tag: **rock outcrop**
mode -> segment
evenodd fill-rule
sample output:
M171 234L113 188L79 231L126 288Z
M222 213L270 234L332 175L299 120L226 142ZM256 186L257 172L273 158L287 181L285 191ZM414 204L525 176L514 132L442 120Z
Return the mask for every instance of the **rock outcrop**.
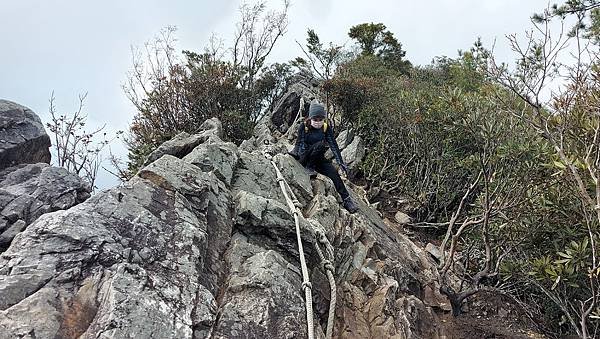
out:
M76 175L70 173L62 168L52 167L45 163L37 164L23 164L0 171L0 253L6 249L15 236L36 219L46 213L69 208L89 198L90 187Z
M319 87L319 83L315 80L306 75L299 74L290 82L292 83L282 97L277 103L273 109L273 111L270 115L270 121L273 127L280 132L285 133L288 129L300 117L307 116L310 102L318 97Z
M321 176L311 181L298 163L284 152L291 146L270 132L272 128L265 122L257 126L256 137L246 143L244 148L222 141L220 122L210 119L197 135L182 135L159 148L149 163L132 179L120 187L101 192L69 209L45 213L15 237L10 246L0 257L0 338L301 338L306 336L307 328L293 218L278 186L274 169L264 152L272 154L294 194L304 207L300 220L312 285L315 328L317 336L323 338L329 304L329 285L314 247L318 234L323 233L333 248L337 296L334 336L340 338L434 338L442 335L435 309L447 307L445 299L437 292L437 271L428 254L383 221L375 211L360 202L360 211L353 215L340 208L339 198L330 180Z
M46 133L39 117L32 111L28 108L7 100L0 100L0 170L20 164L42 163L50 163L51 156L49 151L50 143L49 137Z
M0 254L8 247L15 236L43 214L62 209L67 209L87 199L90 195L90 187L76 175L69 173L64 169L49 166L50 154L48 148L50 144L50 140L43 127L40 118L33 112L27 108L9 101L0 100Z

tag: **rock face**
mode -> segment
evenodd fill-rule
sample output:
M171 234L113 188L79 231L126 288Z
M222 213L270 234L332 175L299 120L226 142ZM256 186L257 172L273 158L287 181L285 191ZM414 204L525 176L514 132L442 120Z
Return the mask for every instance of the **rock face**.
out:
M263 153L270 152L295 195L304 207L300 222L312 285L316 337L323 338L330 298L329 286L314 246L320 232L333 247L337 297L334 338L435 338L444 335L434 309L447 307L436 286L437 271L428 254L384 223L375 211L360 203L360 211L353 215L340 208L339 198L330 180L321 176L311 181L296 161L283 152L290 145L265 134L266 124L256 127L262 141L252 140L244 150L221 140L219 121L212 120L196 135L179 136L133 178L121 187L102 192L69 209L44 214L17 235L0 259L0 338L306 338L307 329L302 282L293 219L278 185L274 169Z
M270 116L270 121L277 130L283 133L289 129L299 117L307 116L311 100L317 98L318 89L319 85L317 81L306 76L299 74L292 82L286 93L282 97L275 106L271 115Z
M0 171L0 253L5 250L16 235L32 222L45 213L68 208L86 200L89 196L90 188L76 175L72 174L61 168L52 167L44 163L21 165Z
M9 101L0 100L0 254L10 245L14 237L44 213L68 208L83 201L89 197L90 188L76 175L68 173L65 169L52 167L47 164L50 160L49 146L50 140L43 127L39 117L29 109Z
M49 137L46 133L39 117L32 111L25 107L10 101L4 100L0 100L0 170L23 163L49 163L51 156L49 151L50 141Z

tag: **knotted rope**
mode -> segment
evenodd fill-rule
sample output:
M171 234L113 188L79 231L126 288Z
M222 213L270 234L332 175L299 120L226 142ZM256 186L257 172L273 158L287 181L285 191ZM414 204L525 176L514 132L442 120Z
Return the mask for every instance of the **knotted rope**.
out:
M327 238L323 232L319 231L317 234L319 238L318 237L318 242L315 243L315 247L318 255L321 260L322 267L326 274L329 282L330 288L330 301L329 310L326 333L326 338L331 339L333 330L336 302L336 294L337 296L335 279L333 274L334 270L335 270L331 260L334 260L333 247L329 242ZM325 246L328 255L329 256L325 257L319 245L319 242Z
M314 325L313 320L312 297L312 287L310 281L303 248L299 223L299 217L300 209L294 204L294 200L291 199L287 192L285 179L283 177L280 171L270 155L264 153L268 160L270 161L276 172L277 180L287 203L288 207L293 214L294 218L301 267L303 280L302 285L305 295L306 314L308 330L308 339L314 339Z
M303 280L302 284L305 294L306 313L308 330L308 339L314 339L314 334L313 314L312 305L312 286L310 282L302 242L298 216L301 212L301 205L277 166L273 160L271 155L263 151L263 155L270 161L275 170L277 180L284 196L287 204L294 217ZM326 273L330 287L330 302L326 334L327 339L332 339L336 302L336 288L335 279L333 274L334 268L332 261L334 258L334 249L323 232L319 231L317 233L318 239L314 244L322 265L323 269ZM327 255L326 257L318 243L324 244Z

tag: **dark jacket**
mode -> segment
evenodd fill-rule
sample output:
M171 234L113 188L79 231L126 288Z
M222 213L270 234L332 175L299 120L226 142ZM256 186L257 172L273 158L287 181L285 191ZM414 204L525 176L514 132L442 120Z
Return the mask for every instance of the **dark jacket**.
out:
M303 122L299 124L298 131L298 136L295 147L293 152L299 157L312 145L318 142L325 140L329 146L338 164L340 165L344 164L340 150L334 136L333 127L329 125L325 133L322 128L316 129L311 126L308 126L308 131L306 131L305 123Z

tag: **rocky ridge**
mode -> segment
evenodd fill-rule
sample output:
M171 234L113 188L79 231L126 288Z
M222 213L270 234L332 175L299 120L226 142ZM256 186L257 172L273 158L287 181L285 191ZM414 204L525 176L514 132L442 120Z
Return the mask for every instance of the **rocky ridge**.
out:
M68 203L46 210L13 239L0 258L0 338L303 338L307 332L302 283L293 217L278 186L275 172L265 154L270 154L303 207L300 221L312 286L315 332L318 338L324 338L330 297L328 282L314 246L320 233L333 248L337 301L333 335L337 338L444 338L445 332L437 311L448 309L447 300L438 293L438 272L431 256L379 216L377 212L360 199L359 188L350 186L361 210L353 216L340 207L339 197L329 179L321 176L311 180L300 165L285 152L290 149L288 127L275 124L271 114L255 128L255 136L239 146L223 141L221 123L215 119L208 119L196 135L181 133L151 154L145 167L123 186L100 192L80 203L86 197L74 190ZM287 109L280 120L289 126L293 109ZM41 171L58 170L48 166L36 165ZM301 97L283 99L293 103Z

